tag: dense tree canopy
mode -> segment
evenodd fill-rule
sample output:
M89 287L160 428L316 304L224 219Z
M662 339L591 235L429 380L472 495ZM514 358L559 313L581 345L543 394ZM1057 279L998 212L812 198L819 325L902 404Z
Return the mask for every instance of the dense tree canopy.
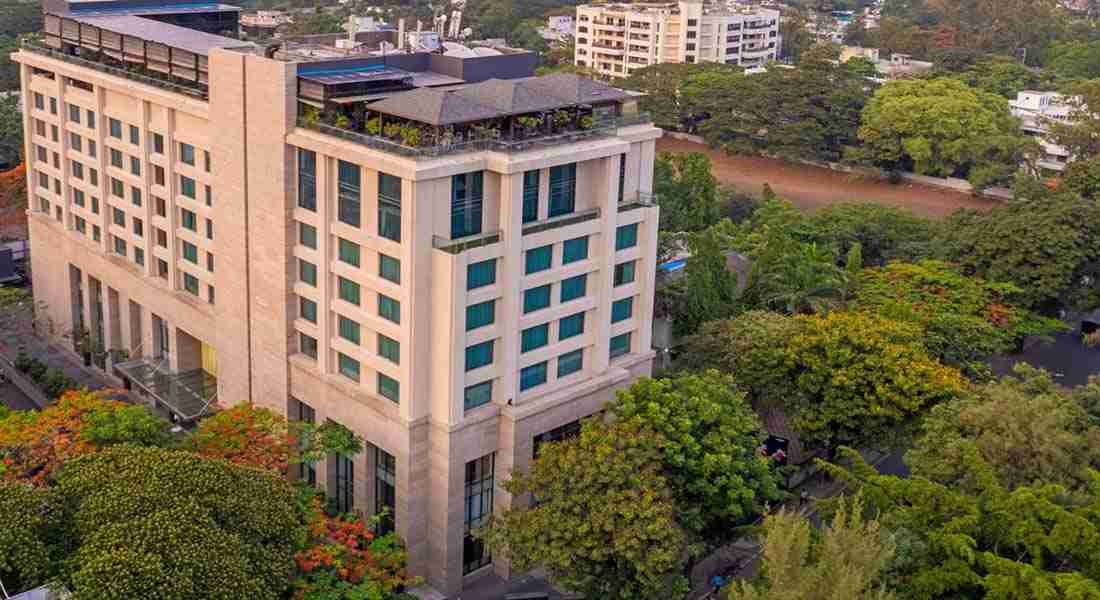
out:
M633 71L630 75L618 84L625 89L640 91L646 94L640 101L640 107L652 117L655 124L665 129L676 130L689 123L702 109L683 95L683 88L693 80L696 75L711 74L716 77L728 78L741 74L741 69L737 67L713 63L661 63Z
M703 323L732 316L737 309L738 287L738 275L728 269L727 248L721 234L716 228L687 235L687 248L690 255L687 259L684 277L675 281L667 290L662 290L676 334L681 336L693 334Z
M661 208L660 229L672 232L689 232L700 231L718 222L720 218L719 189L717 180L711 172L711 161L704 152L675 153L660 153L654 164L654 190Z

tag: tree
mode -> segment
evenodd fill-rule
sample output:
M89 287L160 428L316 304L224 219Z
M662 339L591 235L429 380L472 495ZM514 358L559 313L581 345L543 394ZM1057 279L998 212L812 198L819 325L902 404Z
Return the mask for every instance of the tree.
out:
M1100 118L1089 106L1100 106L1100 79L1074 83L1066 87L1066 101L1070 107L1068 118L1064 120L1051 119L1047 121L1050 132L1049 136L1050 140L1066 149L1071 157L1071 162L1093 160L1100 152Z
M757 451L762 441L760 423L747 402L743 392L735 391L732 379L712 370L699 374L683 374L667 379L642 379L619 393L607 409L616 421L633 423L640 431L649 431L660 437L659 448L664 475L672 489L679 523L694 538L722 542L734 527L745 524L766 508L766 504L780 499L778 480L767 459Z
M1062 173L1061 185L1067 191L1087 199L1100 200L1100 157L1078 158L1071 160Z
M541 56L547 52L549 48L546 42L539 33L537 28L542 25L536 20L524 20L517 24L511 31L506 39L510 46L517 48L521 48L535 52Z
M859 136L864 145L851 156L888 169L912 170L921 175L966 177L977 189L1010 180L1019 169L1020 162L1033 151L1034 141L1023 135L1004 98L972 88L957 80L942 78L930 80L899 80L889 82L877 90L863 112Z
M709 63L699 64L661 63L635 70L619 84L624 89L640 91L647 94L640 99L640 108L648 113L658 126L671 130L680 130L683 125L690 122L701 110L685 98L682 89L692 80L695 75L705 73L726 76L732 76L740 73L742 69L738 67Z
M661 208L661 230L673 232L693 232L703 230L719 221L720 214L718 181L711 172L711 161L706 154L698 152L672 154L660 153L654 165L654 190Z
M597 421L586 421L576 439L542 445L539 455L526 473L515 473L502 486L515 497L531 494L536 500L530 508L515 507L496 517L485 533L488 547L510 558L514 567L522 572L536 565L544 567L555 584L589 598L616 600L663 597L675 598L687 592L687 581L680 573L687 553L687 535L676 521L677 511L670 482L663 474L659 436L642 430L632 423L610 425Z
M1100 78L1100 41L1069 40L1052 44L1046 53L1045 67L1061 78L1068 80L1083 80Z
M937 223L902 209L870 203L844 203L827 206L805 217L801 239L834 248L838 257L846 256L854 245L860 245L863 265L873 267L882 266L894 260L914 261L931 255L939 229Z
M981 386L951 402L935 407L924 421L918 442L906 455L906 461L912 468L931 480L953 488L977 492L978 483L969 479L973 476L969 463L972 456L978 455L992 470L999 482L1010 490L1020 486L1053 483L1074 491L1085 489L1092 483L1092 473L1100 469L1100 425L1090 418L1085 406L1100 399L1100 389L1083 387L1072 394L1060 388L1048 373L1021 364L1017 365L1014 374Z
M1038 72L1008 57L991 56L977 62L956 76L959 80L976 89L1014 100L1020 91L1052 89L1053 83L1046 72Z
M964 386L960 372L935 361L922 344L922 329L918 326L863 313L833 312L825 315L799 316L800 330L786 345L787 361L797 393L790 394L788 409L804 441L831 448L846 444L861 447L882 443L907 426L930 407L959 396Z
M9 594L16 594L28 590L47 580L52 572L56 557L51 547L51 539L56 538L59 507L56 495L46 490L17 483L0 481L0 514L4 515L3 525L0 529L0 579Z
M789 59L795 62L799 60L803 52L818 42L809 28L810 19L803 10L794 9L787 11L780 20L780 33L783 41L781 51L782 58Z
M820 600L842 599L851 600L891 600L895 597L880 582L894 556L893 542L877 521L863 519L863 503L857 498L850 502L842 501L831 522L816 536L812 524L804 515L783 510L766 518L763 537L763 581L759 583L742 581L731 586L726 597L730 600Z
M884 55L899 53L907 54L920 58L926 57L929 53L930 35L918 26L907 20L884 14L877 27L867 32L864 46L882 49Z
M839 306L847 282L845 274L836 264L836 257L831 250L813 243L804 243L790 248L767 262L754 263L748 296L758 300L762 306L792 314L820 313Z
M736 309L735 302L738 294L737 285L737 275L728 269L725 249L722 244L719 232L712 228L687 236L687 243L690 254L688 258L683 279L677 282L679 289L673 292L677 297L671 304L671 316L676 334L681 336L693 334L703 323L731 316Z
M986 359L995 354L1012 351L1020 340L1029 335L1045 335L1059 330L1061 326L1058 321L1043 318L1013 304L1022 290L1011 284L988 282L979 277L965 276L952 266L938 261L925 260L917 263L892 263L884 267L863 270L858 277L852 308L894 319L916 323L923 329L925 346L934 357L971 375L978 375L987 371Z
M696 334L685 339L681 361L684 368L697 370L714 369L734 376L737 388L746 392L751 403L758 410L780 406L790 393L791 382L787 359L786 344L799 330L800 322L779 313L753 310L742 314L735 318L705 323Z
M14 95L7 97L0 97L0 167L18 164L22 159L24 147L23 136L23 117L17 106L17 99Z
M1095 306L1100 295L1100 206L1073 194L1053 192L1040 185L1031 185L1019 190L1015 200L982 214L970 211L959 211L948 220L938 246L941 256L959 265L964 275L977 275L987 280L1011 283L1020 289L1017 299L1021 306L1049 314L1061 306L1078 306L1086 309Z

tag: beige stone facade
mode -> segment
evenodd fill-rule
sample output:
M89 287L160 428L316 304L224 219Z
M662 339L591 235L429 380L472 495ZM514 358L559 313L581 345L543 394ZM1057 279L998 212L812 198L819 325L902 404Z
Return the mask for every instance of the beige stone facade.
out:
M408 542L411 571L445 594L455 594L474 576L509 569L502 561L470 560L477 548L467 547L468 497L476 497L474 512L506 509L515 502L499 484L532 460L536 438L599 411L620 387L649 372L658 208L648 201L658 129L648 124L625 126L610 135L522 151L473 151L432 158L400 156L298 126L295 64L218 48L210 51L208 102L24 49L15 55L23 74L34 289L58 338L84 326L109 349L165 362L171 373L201 370L216 378L217 401L222 406L251 401L298 418L335 421L362 435L367 450L350 460L332 459L302 473L366 516L390 504L396 529ZM452 241L454 188L475 173L481 193L481 234ZM567 213L551 217L551 195L572 197Z

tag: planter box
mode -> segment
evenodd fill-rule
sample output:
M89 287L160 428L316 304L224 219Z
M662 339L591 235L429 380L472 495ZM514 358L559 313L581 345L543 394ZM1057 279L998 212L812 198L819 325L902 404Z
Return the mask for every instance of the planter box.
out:
M52 400L47 397L28 376L16 369L13 363L8 362L6 358L0 357L0 371L33 402L41 409L52 403Z

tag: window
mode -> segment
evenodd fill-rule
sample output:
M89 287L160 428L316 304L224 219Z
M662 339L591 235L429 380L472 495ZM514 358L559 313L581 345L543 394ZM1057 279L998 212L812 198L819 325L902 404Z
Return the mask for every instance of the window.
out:
M467 574L491 564L491 555L487 554L483 539L474 535L475 531L485 525L493 510L495 452L470 462L466 463L465 488L465 533L463 549L463 575Z
M547 323L522 330L521 337L521 352L524 353L547 345L548 341L549 327Z
M379 190L378 207L378 235L396 242L401 242L401 179L384 173L379 173L378 186Z
M136 237L143 237L143 221L135 217L132 221L132 228L133 232Z
M473 173L461 174L452 176L451 231L451 238L456 239L481 233L482 229L483 171L478 171Z
M122 181L114 178L110 179L111 194L116 197L120 198L124 198L124 186Z
M181 224L184 228L197 233L197 217L195 212L181 208Z
M379 316L396 323L400 323L400 302L382 294L378 294L378 301Z
M59 141L59 130L57 125L51 125L51 139L55 142Z
M564 303L585 296L586 290L587 274L584 274L566 279L561 282L560 301Z
M588 258L588 236L566 240L563 244L563 254L562 263L567 264Z
M550 297L551 287L550 284L529 289L524 292L524 314L525 314L548 307L550 303Z
M633 305L633 297L629 297L614 302L612 303L611 318L611 322L614 323L622 321L631 318Z
M495 319L495 300L488 301L468 306L466 309L466 331L470 331L494 323Z
M299 333L299 351L310 358L316 360L318 353L318 344L316 339L303 333Z
M93 225L92 232L92 237L93 241L98 242L101 240L101 228L97 225ZM167 267L166 263L164 269L163 277L166 277L167 271Z
M135 246L134 251L134 257L135 263L141 266L145 266L145 257L143 249Z
M491 364L493 360L494 340L490 340L466 348L465 361L465 370L469 371Z
M213 273L215 270L215 259L212 253L207 252L206 256L207 262L206 268L209 272Z
M336 454L335 461L335 470L334 487L332 495L335 499L335 507L337 513L351 512L354 508L354 460L350 457ZM358 364L356 364L356 381L358 381Z
M39 172L38 176L39 182L39 186L49 191L50 184L50 180L48 175L43 172Z
M211 156L209 151L203 150L204 164L204 171L210 174L211 170Z
M360 365L358 361L342 353L338 353L338 370L340 374L358 383L360 379Z
M307 404L292 398L291 408L292 412L292 420L304 423L314 424L316 420L315 410ZM298 479L312 486L316 484L316 468L315 464L306 462L300 462L298 466ZM316 358L316 353L314 352L313 358Z
M192 263L197 264L197 246L186 241L182 241L182 255L184 259Z
M558 335L559 341L580 335L584 332L585 316L584 311L570 316L562 318L559 322Z
M212 206L213 202L212 189L210 185L204 185L204 193L205 203L207 207Z
M78 152L82 152L82 137L75 133L70 133L70 145L72 149ZM44 160L44 148L39 147L40 152L39 155L40 156L39 160Z
M143 202L141 189L135 188L131 188L131 196L132 204L137 207L141 207Z
M209 218L205 219L206 231L206 235L207 239L212 240L214 239L214 226L212 220Z
M541 446L547 443L552 443L572 439L578 436L581 430L581 421L575 420L550 430L538 435L533 438L533 457L538 458Z
M317 287L317 270L315 265L306 261L299 259L299 280L311 286Z
M114 224L118 226L125 227L125 213L121 210L117 208L112 208L112 220Z
M622 203L624 198L625 186L626 161L627 155L624 153L620 155L619 167L618 190L618 202Z
M136 145L140 145L140 133L139 128L133 125L129 125L129 140L131 144Z
M86 110L86 124L89 129L95 129L96 125L96 114L90 110Z
M160 198L154 197L154 202L156 215L162 217L166 217L166 203L164 199Z
M550 197L549 216L554 217L574 212L575 204L576 172L576 163L567 164L550 168Z
M627 354L630 350L631 338L631 333L625 333L611 338L609 345L609 355L611 359Z
M89 139L88 144L88 155L94 159L97 155L97 146L95 141Z
M38 92L34 92L33 100L35 108L39 110L44 110L44 96Z
M634 281L635 277L635 269L636 261L627 261L629 262L620 263L615 266L614 273L614 277L613 281L615 286L625 285Z
M361 250L359 245L339 237L338 246L338 257L340 261L355 267L360 267Z
M525 274L530 274L542 271L550 268L552 259L552 245L548 245L528 250L525 255Z
M79 179L83 179L83 164L76 161L70 161L70 164L73 177Z
M179 158L182 163L189 165L194 166L195 162L195 150L193 146L187 143L179 142Z
M360 305L361 297L359 284L343 277L338 277L338 295L341 300L348 302L357 306Z
M156 238L156 242L158 246L167 248L167 234L165 231L155 227Z
M73 193L73 202L76 206L83 207L85 206L85 195L83 191L78 189L74 189L72 193Z
M528 223L538 220L539 202L539 186L540 172L537 170L532 170L524 173L523 186L523 204L522 223Z
M79 106L73 105L68 105L69 121L79 124L81 119L81 110Z
M374 446L375 456L375 514L383 515L377 526L377 535L384 535L394 530L394 513L396 505L396 461L394 457L380 448Z
M361 171L360 166L341 160L338 163L338 220L353 227L361 227L361 198L360 177Z
M635 246L637 243L637 235L638 225L635 223L629 225L619 226L616 231L616 251L621 250Z
M109 135L117 139L121 139L122 135L122 131L121 122L113 118L109 118Z
M151 135L153 143L152 144L153 148L152 149L154 154L164 154L164 139L162 134L156 133L152 133Z
M401 280L400 265L399 260L384 254L379 253L379 276L384 279L396 284L400 284Z
M316 211L316 154L311 151L303 149L298 149L298 206L312 211Z
M196 198L196 184L195 180L189 177L181 175L180 178L180 194L193 200Z
M355 321L341 315L338 318L338 336L356 345L360 345L360 325Z
M299 317L312 323L317 323L317 303L305 297L299 297Z
M162 186L165 185L165 172L164 168L158 165L153 165L153 172L154 184Z
M399 382L396 380L382 373L377 373L377 386L378 394L394 402L399 402Z
M471 290L495 283L495 273L496 259L491 259L468 265L467 270L467 290Z
M208 286L207 289L208 295L207 293L208 298L207 299L209 304L215 304L215 288L212 286Z
M109 158L111 166L118 168L123 168L123 156L121 152L117 149L111 148L109 151Z
M161 259L157 259L157 275L163 279L167 280L168 276L168 266L167 262Z
M197 278L188 273L184 272L183 275L183 288L189 293L195 296L199 296L199 283Z
M520 370L520 391L524 391L545 383L547 379L547 362L545 361L524 368Z
M564 354L558 357L557 368L557 377L562 378L577 372L583 368L583 349L580 349Z
M316 228L308 224L299 222L299 244L312 249L317 249L317 232Z
M400 343L382 334L377 334L377 351L379 355L389 360L395 364L400 364Z
M464 410L469 410L487 404L491 401L492 397L493 382L490 380L481 383L466 387L464 391Z
M123 256L127 256L127 245L124 239L118 237L114 237L114 248L117 255Z

